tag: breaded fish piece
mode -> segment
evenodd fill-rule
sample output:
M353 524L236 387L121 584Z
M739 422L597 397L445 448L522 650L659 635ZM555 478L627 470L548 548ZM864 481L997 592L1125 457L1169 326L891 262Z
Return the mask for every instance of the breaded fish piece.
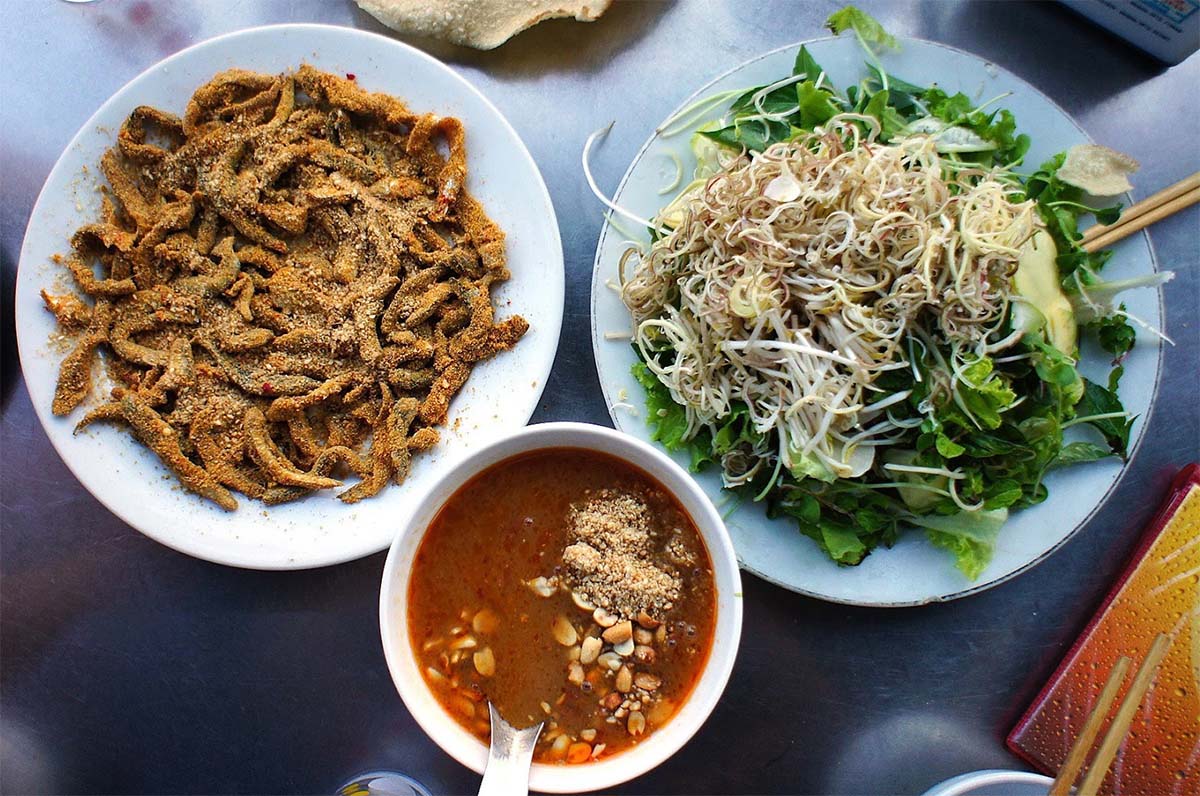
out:
M514 346L529 327L519 315L496 321L491 289L507 277L503 234L468 191L467 131L456 118L414 113L400 99L364 90L353 81L303 65L293 74L265 75L241 69L225 70L194 92L181 118L147 105L133 109L99 166L106 179L99 217L75 231L68 254L60 259L89 303L74 295L43 291L43 302L76 344L62 362L52 410L64 416L86 401L99 351L115 388L112 399L88 411L78 425L116 421L157 454L187 488L229 510L236 506L231 490L273 505L336 487L351 473L361 480L337 496L347 504L366 499L407 478L414 456L437 445L453 401L476 363Z

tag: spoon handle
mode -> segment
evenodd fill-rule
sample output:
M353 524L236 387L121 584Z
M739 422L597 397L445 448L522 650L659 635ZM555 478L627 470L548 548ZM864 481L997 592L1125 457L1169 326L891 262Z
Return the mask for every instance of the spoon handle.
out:
M517 730L500 717L494 706L489 703L492 730L488 761L479 791L479 796L517 796L528 793L528 782L534 749L541 725L524 730Z

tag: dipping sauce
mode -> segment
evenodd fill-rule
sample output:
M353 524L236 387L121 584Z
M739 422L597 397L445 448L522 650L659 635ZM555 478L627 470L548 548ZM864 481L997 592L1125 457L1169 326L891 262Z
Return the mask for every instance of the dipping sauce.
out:
M673 496L647 473L617 458L585 449L553 448L513 457L488 468L459 489L435 516L415 556L409 588L409 633L423 676L446 711L485 743L490 732L487 702L491 701L507 721L519 728L546 721L533 757L541 763L582 763L609 756L636 744L672 718L691 692L707 661L717 617L712 563L695 525Z

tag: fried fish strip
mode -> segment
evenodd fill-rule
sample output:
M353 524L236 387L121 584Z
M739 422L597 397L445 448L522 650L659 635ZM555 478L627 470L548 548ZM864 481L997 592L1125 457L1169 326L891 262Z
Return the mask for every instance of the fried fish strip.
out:
M408 441L411 426L417 415L420 404L415 398L401 398L394 403L388 415L386 423L389 454L391 458L392 479L398 484L406 478L411 464L411 456Z
M407 391L413 391L427 387L432 384L434 377L433 368L393 368L387 372L388 383L400 390Z
M274 342L274 346L277 350L297 353L317 351L330 351L331 341L327 332L323 330L308 328L296 328L278 336Z
M246 410L243 421L248 455L263 469L266 475L276 484L314 489L330 488L340 486L342 481L305 472L296 468L279 449L270 435L265 415L257 407L251 407Z
M342 464L361 477L366 477L370 472L372 466L349 447L338 445L325 447L316 459L309 473L315 476L322 477L329 476L338 464ZM277 505L295 500L310 494L315 490L292 486L277 486L267 489L262 499L269 505Z
M288 416L285 420L292 443L299 455L297 460L306 466L312 463L321 452L321 444L317 439L313 428L306 415L302 411Z
M192 343L188 337L177 337L170 343L166 365L156 377L152 379L146 389L140 392L147 403L152 406L160 406L168 400L168 393L176 391L192 383L195 379L195 365L192 353ZM156 369L149 372L154 373Z
M233 307L247 324L253 320L253 315L251 310L250 303L255 291L254 281L246 274L241 274L225 293L234 296Z
M238 465L244 460L244 437L235 422L230 422L230 415L237 409L233 401L215 401L196 413L189 428L189 437L209 473L220 483L253 498L262 498L266 490L265 486Z
M54 295L42 288L40 294L46 307L54 316L59 325L68 331L74 331L87 327L91 321L92 309L77 297L71 294Z
M367 92L352 82L343 80L331 74L320 71L308 65L302 65L295 75L297 85L311 96L318 97L333 106L351 113L376 119L385 126L394 130L401 130L411 126L416 118L403 102L389 95Z
M523 317L513 316L490 328L485 338L472 352L474 362L485 360L497 354L513 347L516 343L528 330L529 324Z
M353 321L355 332L359 345L359 356L365 363L372 363L382 355L382 349L377 330L377 320L383 309L385 297L400 281L394 277L388 276L378 281L356 298L353 307Z
M377 494L386 486L393 474L393 459L391 444L393 439L391 415L396 404L387 389L382 387L383 397L381 405L372 423L373 436L369 456L372 467L370 474L353 487L341 493L338 498L346 503L354 503ZM401 399L404 405L402 412L406 414L410 408L410 403L415 403L415 399Z
M247 104L277 85L277 78L241 69L231 69L219 74L195 92L188 103L182 123L184 134L189 138L203 134L205 130L215 127L218 123L208 118L213 115L225 118L247 111ZM231 102L235 95L249 91L251 95L248 100L243 100L239 103ZM251 107L260 107L265 103L259 98ZM273 102L275 98L268 95L267 99Z
M174 286L180 292L202 295L223 293L229 289L237 278L241 268L241 261L233 247L233 238L227 237L213 248L212 253L218 256L219 264L202 275L175 280Z
M118 417L128 424L132 433L142 444L151 449L168 468L174 472L183 486L191 491L216 503L225 510L232 511L237 508L237 502L230 492L202 467L191 461L182 451L178 432L164 420L154 409L132 393L117 389L114 393L116 400L114 408L90 414L77 426L77 430L96 420L114 420Z
M443 425L446 421L450 402L465 383L470 373L470 367L460 362L454 361L434 379L429 393L420 409L420 418L430 425Z
M465 191L459 194L455 208L455 214L477 250L485 268L500 274L502 279L508 278L504 245L505 236L503 232L486 214L479 202Z
M218 335L218 343L221 349L227 352L234 353L244 352L262 348L270 344L275 337L274 333L268 329L258 328L253 328L243 332L231 333Z
M292 415L298 414L327 400L339 394L357 381L361 380L361 374L351 371L332 377L310 392L300 396L277 398L272 402L266 413L266 418L275 421L283 420Z
M159 163L176 147L184 141L184 134L181 120L172 114L147 106L139 106L133 110L122 126L118 134L118 145L123 155L130 160L141 165L148 166ZM167 149L146 143L146 128L152 128L171 142L171 148Z
M197 180L197 190L203 203L214 210L243 236L271 251L282 253L288 250L287 244L254 219L253 212L257 205L256 199L240 192L237 168L247 151L248 141L244 137L235 140L226 147L211 169L204 171Z
M457 119L412 113L400 100L364 91L352 82L304 66L293 75L268 76L235 69L220 73L194 93L182 118L145 106L132 111L100 166L110 185L101 198L100 221L79 228L66 263L82 292L96 298L92 310L76 298L44 294L43 300L66 331L81 331L76 348L62 363L53 409L65 415L88 395L95 352L104 345L117 399L87 414L82 424L113 419L129 425L193 489L230 507L230 488L272 504L336 485L343 467L363 479L338 496L347 503L363 499L406 477L414 455L436 444L451 401L477 361L512 346L529 327L519 316L496 323L490 297L493 283L508 277L501 233L466 189L466 133Z
M139 230L150 226L153 213L148 202L139 189L136 176L130 172L119 156L117 150L113 149L105 153L101 159L101 169L107 179L112 192L124 213L131 219Z
M132 339L135 334L162 329L172 324L193 325L199 321L195 308L184 302L176 301L176 296L168 290L154 288L137 293L135 300L122 305L109 333L107 341L116 353L124 359L149 366L167 366L169 357L168 351L141 344Z
M257 396L298 395L306 393L318 386L318 382L307 377L293 374L267 374L259 370L250 370L217 348L211 340L198 338L197 343L209 353L225 376L246 393Z
M85 399L91 388L91 369L98 347L107 340L111 317L111 304L106 298L97 300L92 312L91 321L87 329L77 342L74 348L62 362L52 406L52 413L60 416L67 415Z
M132 278L115 279L111 278L97 279L92 269L80 254L74 253L67 258L67 266L79 287L85 293L92 296L118 297L134 293L137 288Z
M436 445L440 438L439 432L435 429L428 427L423 427L414 431L407 441L407 445L410 452L415 453L426 450Z

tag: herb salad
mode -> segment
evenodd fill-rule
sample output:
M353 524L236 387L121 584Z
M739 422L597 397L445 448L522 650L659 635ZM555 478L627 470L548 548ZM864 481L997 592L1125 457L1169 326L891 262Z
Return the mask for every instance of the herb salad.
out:
M1116 290L1160 281L1161 277L1107 284L1098 276L1109 254L1082 251L1077 226L1086 215L1111 223L1119 209L1091 207L1082 191L1059 176L1065 152L1029 174L1019 170L1029 143L1009 111L931 86L921 87L886 73L874 51L895 43L868 17L849 7L829 19L835 32L851 27L868 51L868 78L841 92L805 48L799 50L791 76L730 96L728 111L692 139L699 164L696 179L650 221L651 244L625 252L620 295L635 319L636 377L645 389L652 435L668 449L689 451L694 469L719 468L726 488L767 504L771 516L790 520L838 564L857 565L876 547L893 543L906 528L919 527L973 579L986 565L1007 512L1045 500L1044 475L1054 468L1127 453L1131 421L1117 395L1122 359L1136 338L1128 316L1112 303ZM1113 371L1104 385L1087 381L1075 369L1081 328L1114 359ZM1063 432L1075 425L1093 429L1090 438L1066 443Z

